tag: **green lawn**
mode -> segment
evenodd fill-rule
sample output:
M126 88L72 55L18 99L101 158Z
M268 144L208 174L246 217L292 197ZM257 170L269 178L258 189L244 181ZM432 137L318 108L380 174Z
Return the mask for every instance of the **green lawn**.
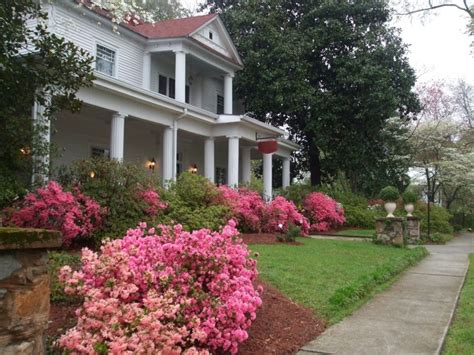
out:
M465 284L462 291L458 307L456 311L454 319L447 336L444 347L444 354L474 354L474 254L469 255L470 265Z
M367 243L359 243L347 241L317 240L306 238L299 238L305 246L277 245L250 245L251 250L259 253L258 259L258 268L262 279L272 284L294 301L313 309L317 316L326 320L331 324L338 321L351 313L375 293L390 284L394 277L407 267L416 263L426 255L427 251L423 248L408 249L383 246Z
M375 230L373 229L346 229L348 230L343 230L339 232L338 232L335 234L342 235L348 235L356 237L371 237L375 234Z

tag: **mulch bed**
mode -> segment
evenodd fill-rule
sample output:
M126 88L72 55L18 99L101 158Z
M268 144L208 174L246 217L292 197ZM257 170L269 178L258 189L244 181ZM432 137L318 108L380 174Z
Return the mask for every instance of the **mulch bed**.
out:
M300 242L284 242L278 241L275 235L270 233L242 233L244 234L240 234L240 236L246 244L274 244L297 245L302 245L302 243Z
M257 318L250 329L248 340L239 347L239 354L245 355L256 354L295 354L302 346L315 338L324 331L325 325L323 321L316 318L312 311L298 305L291 301L270 285L259 282L265 289L262 296L263 304L257 312ZM74 312L78 304L61 302L61 303L51 303L50 322L47 334L50 338L55 339L75 324L76 318Z

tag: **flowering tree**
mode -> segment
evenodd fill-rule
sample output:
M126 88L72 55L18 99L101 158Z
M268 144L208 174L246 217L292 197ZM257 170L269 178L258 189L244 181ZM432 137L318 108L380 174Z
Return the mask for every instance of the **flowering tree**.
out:
M72 192L63 191L61 187L58 183L51 181L47 186L39 188L34 192L28 193L18 207L5 221L6 224L22 227L28 227L52 229L61 231L64 245L68 246L75 237L90 237L93 233L101 227L103 218L105 212L96 201L81 193L79 189L76 189Z
M312 232L321 232L329 230L331 228L345 223L344 210L335 200L323 193L317 192L313 192L306 197L303 202L304 210L311 224L310 228Z
M256 316L256 310L261 304L261 298L251 282L257 277L256 262L249 258L248 248L238 239L234 221L230 221L221 231L212 233L208 230L202 229L191 233L183 231L179 224L173 228L161 226L148 229L145 223L141 223L138 228L129 230L124 238L106 243L101 248L100 255L85 248L82 253L82 268L74 273L69 266L62 268L60 278L66 285L65 292L84 296L84 304L77 310L78 324L60 338L59 344L64 350L80 353L108 352L113 354L134 353L192 354L225 351L236 353L240 343L248 338L247 330Z

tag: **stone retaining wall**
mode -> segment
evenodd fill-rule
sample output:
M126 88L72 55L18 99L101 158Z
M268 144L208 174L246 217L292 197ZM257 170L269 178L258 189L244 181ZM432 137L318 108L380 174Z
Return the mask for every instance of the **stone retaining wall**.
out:
M48 260L47 249L60 247L61 243L60 233L52 231L12 228L0 228L0 354L12 354L39 355L44 354L44 333L48 324L50 305L50 283L47 265Z

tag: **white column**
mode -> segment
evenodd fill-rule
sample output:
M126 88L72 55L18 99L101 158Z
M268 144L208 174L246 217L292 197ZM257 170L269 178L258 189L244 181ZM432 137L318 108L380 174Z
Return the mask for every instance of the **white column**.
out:
M34 102L32 113L33 124L35 128L35 145L44 153L41 155L37 155L33 156L33 165L32 184L43 184L48 182L50 159L50 145L51 135L50 120L44 116L45 107L40 105L36 102Z
M227 185L231 187L238 187L239 171L239 137L228 137L228 178Z
M249 184L251 180L251 147L243 147L241 150L241 160L242 168L241 166L242 174L242 183L247 184Z
M110 154L110 157L119 161L123 161L124 153L124 135L125 115L118 113L114 113L112 117L111 126Z
M232 115L233 109L233 75L231 74L226 74L224 78L224 114Z
M143 59L143 88L149 90L150 90L151 86L151 53L149 52L145 52Z
M210 137L205 140L204 149L204 176L210 180L212 182L216 181L215 180L215 141L213 137Z
M283 158L282 165L282 187L285 188L289 186L290 184L290 159L288 158Z
M176 51L175 54L175 100L185 103L185 97L186 75L186 53L183 51Z
M263 177L264 183L263 196L266 201L270 201L272 198L272 158L273 154L263 154Z
M173 159L173 131L171 127L166 127L163 132L162 149L163 156L162 159L162 164L161 171L162 175L163 185L164 187L172 179L173 167L172 169Z

